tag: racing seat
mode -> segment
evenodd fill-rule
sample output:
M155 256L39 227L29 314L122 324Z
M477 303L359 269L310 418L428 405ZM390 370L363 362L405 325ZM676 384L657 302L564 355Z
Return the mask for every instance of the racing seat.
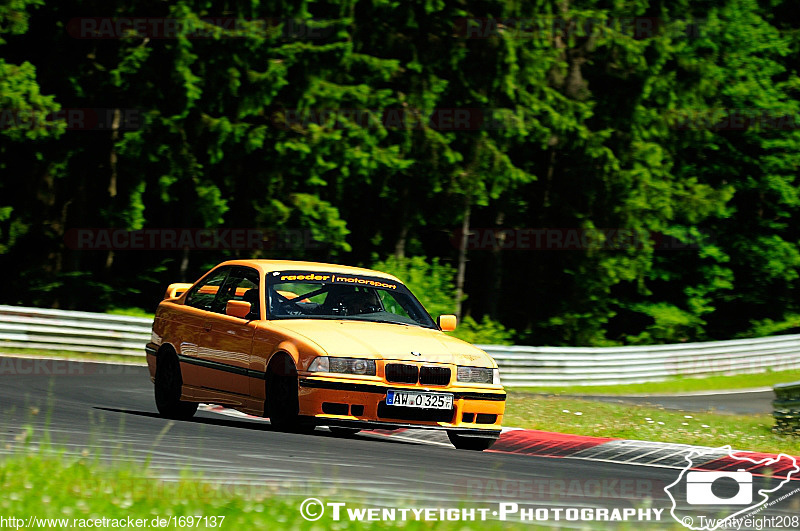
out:
M251 304L251 311L247 316L247 320L252 320L260 318L260 303L259 290L256 288L252 288L244 292L242 300Z

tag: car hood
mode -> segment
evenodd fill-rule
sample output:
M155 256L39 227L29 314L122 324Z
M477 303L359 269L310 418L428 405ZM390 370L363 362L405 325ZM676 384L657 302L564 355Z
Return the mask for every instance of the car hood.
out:
M290 330L317 344L329 355L391 360L417 361L486 367L495 367L494 361L486 353L470 344L437 330L405 325L358 321L307 319L288 319L276 322L272 321L272 325ZM411 353L420 353L419 357Z

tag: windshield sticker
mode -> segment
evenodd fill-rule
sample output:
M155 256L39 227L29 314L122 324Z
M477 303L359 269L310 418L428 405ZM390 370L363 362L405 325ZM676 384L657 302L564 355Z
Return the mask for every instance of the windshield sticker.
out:
M288 274L279 276L279 282L313 281L318 282L322 282L329 281L335 283L356 284L386 289L397 289L397 284L382 282L378 280L334 274L324 274L306 273L304 274Z
M285 275L280 277L280 281L325 281L331 278L331 275L319 275L310 273L303 275L304 274L296 275Z
M396 289L397 285L383 282L355 277L345 276L336 275L333 281L339 283L361 284L380 288L391 289Z

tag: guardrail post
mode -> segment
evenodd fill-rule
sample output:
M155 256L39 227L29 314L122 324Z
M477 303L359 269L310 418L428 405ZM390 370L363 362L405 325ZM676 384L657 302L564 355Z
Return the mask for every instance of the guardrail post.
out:
M786 433L800 434L800 382L792 382L794 383L778 384L773 387L776 397L773 403L773 415L776 422L775 431Z

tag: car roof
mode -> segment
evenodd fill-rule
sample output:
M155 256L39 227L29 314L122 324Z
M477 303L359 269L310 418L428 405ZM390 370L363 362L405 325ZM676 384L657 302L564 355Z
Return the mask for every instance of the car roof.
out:
M325 272L345 274L352 274L384 278L403 283L392 275L382 272L359 267L347 266L326 263L302 261L257 259L245 259L243 260L232 260L224 262L218 265L232 265L247 266L255 268L264 273L268 273L276 271L298 271Z

